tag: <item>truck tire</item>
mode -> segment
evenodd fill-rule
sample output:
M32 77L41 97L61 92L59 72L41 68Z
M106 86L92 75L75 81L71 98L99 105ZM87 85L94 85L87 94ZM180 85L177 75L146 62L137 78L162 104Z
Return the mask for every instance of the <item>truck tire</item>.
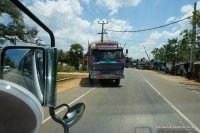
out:
M94 79L91 79L90 74L89 75L89 82L92 86L94 83Z
M120 82L120 79L115 79L115 85L118 86L119 86Z

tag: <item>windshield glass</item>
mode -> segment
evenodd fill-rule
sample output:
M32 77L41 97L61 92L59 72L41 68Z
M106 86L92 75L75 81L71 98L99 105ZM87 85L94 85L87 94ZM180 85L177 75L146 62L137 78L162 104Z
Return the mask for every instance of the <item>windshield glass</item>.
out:
M106 50L108 51L102 50L96 50L92 51L92 57L93 61L102 61L106 60L113 61L120 61L122 58L122 54L121 50L108 50L110 51Z
M1 71L0 76L3 80L7 80L22 86L34 94L42 103L49 94L46 102L51 102L51 90L56 90L56 106L65 103L71 107L77 103L85 103L85 111L80 121L69 129L70 133L200 133L200 0L18 0L46 25L53 32L55 39L55 51L50 48L51 40L47 32L38 25L16 6L9 0L0 0L0 52L7 46L40 46L50 51L27 49L23 51L18 50L14 51L6 51L7 56L0 55L1 61L0 65ZM44 114L44 118L39 133L62 133L64 128L51 119L48 108L43 108ZM55 113L61 118L66 114L66 108L57 109ZM0 124L0 132L7 132L3 128L5 124ZM53 79L56 83L56 87L50 84L46 84ZM57 61L56 65L50 64L53 57L57 58L52 62ZM9 121L14 121L14 117L9 117ZM9 116L9 113L6 112L3 116ZM52 51L52 55L47 53Z

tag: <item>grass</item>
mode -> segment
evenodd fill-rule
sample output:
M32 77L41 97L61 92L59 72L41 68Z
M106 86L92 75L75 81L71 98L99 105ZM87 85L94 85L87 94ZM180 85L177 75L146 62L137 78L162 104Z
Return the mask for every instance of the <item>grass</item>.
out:
M71 66L62 66L58 64L57 67L57 72L81 72L79 73L83 72L87 72L86 71L81 69L79 70L75 70L75 67Z

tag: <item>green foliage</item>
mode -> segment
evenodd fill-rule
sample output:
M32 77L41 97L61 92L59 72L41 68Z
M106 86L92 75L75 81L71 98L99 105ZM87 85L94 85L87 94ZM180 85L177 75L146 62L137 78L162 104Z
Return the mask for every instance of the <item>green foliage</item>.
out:
M82 46L83 45L77 44L72 44L69 51L69 57L71 65L73 65L77 71L79 68L79 63L80 61L83 57L83 50L84 50Z
M12 4L9 0L1 0L0 3L0 16L2 16L4 14L9 15L12 20L7 24L0 23L0 36L4 38L8 39L12 42L11 43L15 44L15 40L13 39L8 38L10 37L16 37L25 42L34 43L40 45L41 45L40 40L41 39L36 39L37 33L38 35L38 30L35 28L31 28L25 25L22 14L16 6Z
M155 59L159 59L158 58L163 61L175 63L175 61L180 62L189 62L190 52L190 46L192 43L194 38L192 31L192 29L186 29L182 31L180 35L182 39L178 40L177 38L171 39L168 40L168 43L164 44L163 47L159 48L155 48L152 52L152 55L153 53ZM194 60L200 60L200 36L198 36L200 32L200 12L198 9L194 16L192 16L191 20L191 24L195 24L196 22L197 29L196 27L197 33L197 37L193 52L194 54Z
M13 61L11 61L11 59L9 57L5 57L4 62L5 65L8 66L12 67L13 69L15 66Z
M164 46L160 48L156 48L152 51L152 55L153 53L156 59L159 59L166 62L173 62L171 63L175 64L175 62L179 60L180 61L185 61L185 60L182 55L184 54L188 55L185 53L186 47L187 49L188 43L185 47L186 42L185 44L184 39L180 41L179 42L177 38L172 38L174 39L169 39L167 43L163 45Z
M60 72L85 72L81 70L76 70L75 67L71 66L64 66L66 67L59 65L57 65L57 71Z
M129 63L133 61L132 57L126 57L125 60L126 63Z
M63 63L71 64L70 63L69 51L64 52L63 50L58 50L58 62L60 62L62 67Z
M61 64L62 67L63 65L63 63L67 63L69 65L75 66L73 67L77 70L79 70L79 65L82 58L83 60L83 50L84 50L81 44L72 44L69 51L64 52L63 50L58 50L58 62L62 63ZM60 71L70 71L72 70L68 68L67 70L62 70L64 69L60 68ZM73 69L72 71L74 71Z

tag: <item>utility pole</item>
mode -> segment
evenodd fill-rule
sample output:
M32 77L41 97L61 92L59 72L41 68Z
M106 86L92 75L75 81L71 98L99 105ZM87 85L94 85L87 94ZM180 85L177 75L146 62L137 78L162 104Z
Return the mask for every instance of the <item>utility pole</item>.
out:
M89 49L89 39L88 41L88 45L87 58L87 72L89 69L89 57L90 59L89 54L90 56Z
M97 21L99 22L97 23L102 25L102 32L97 34L101 34L101 42L103 42L103 35L108 33L104 32L104 24L108 24L108 20L107 22L102 21L102 22Z
M192 37L191 47L190 56L190 64L189 71L191 74L192 70L193 56L193 51L194 47L196 44L196 8L197 4L195 1L194 6L193 19L194 21L193 22Z

